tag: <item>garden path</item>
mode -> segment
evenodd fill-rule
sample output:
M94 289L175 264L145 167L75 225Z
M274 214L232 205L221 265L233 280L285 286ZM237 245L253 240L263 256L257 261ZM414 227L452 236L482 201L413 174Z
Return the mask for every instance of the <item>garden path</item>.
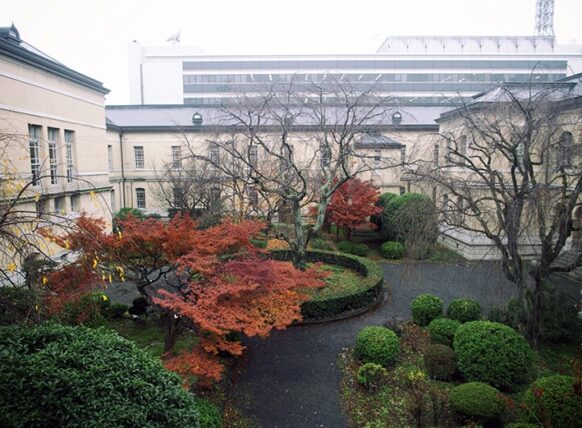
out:
M252 418L263 428L300 428L323 427L342 428L348 425L342 412L339 391L340 373L336 366L337 355L344 349L352 345L357 331L368 325L378 325L395 318L410 319L410 301L419 294L431 293L441 297L447 303L454 298L463 297L475 299L481 303L486 313L491 307L500 306L513 296L514 285L505 280L497 265L488 262L459 264L421 263L384 264L385 281L390 287L390 295L377 309L361 316L331 323L300 326L275 332L267 339L252 339L247 342L248 347L242 360L238 362L234 372L231 396L242 413Z

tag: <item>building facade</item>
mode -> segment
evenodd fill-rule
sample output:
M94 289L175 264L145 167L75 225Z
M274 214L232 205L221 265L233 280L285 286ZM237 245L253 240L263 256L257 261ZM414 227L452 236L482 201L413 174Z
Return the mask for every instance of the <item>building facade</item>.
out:
M535 37L388 37L374 54L342 55L204 55L195 48L186 46L143 46L135 41L129 46L130 70L130 104L169 104L214 105L226 103L243 93L249 94L263 92L274 85L284 86L290 83L312 82L325 88L326 83L347 82L356 90L367 90L382 96L389 96L392 103L403 107L409 105L449 105L451 99L462 98L469 100L471 96L487 90L501 82L550 82L582 71L582 45L561 45L551 36Z
M68 68L22 40L17 28L0 28L0 126L2 149L0 155L3 171L1 203L5 209L17 198L19 211L31 216L35 211L40 223L48 215L60 222L74 218L83 211L93 216L111 220L110 199L110 187L106 156L106 141L104 97L109 91L99 82Z

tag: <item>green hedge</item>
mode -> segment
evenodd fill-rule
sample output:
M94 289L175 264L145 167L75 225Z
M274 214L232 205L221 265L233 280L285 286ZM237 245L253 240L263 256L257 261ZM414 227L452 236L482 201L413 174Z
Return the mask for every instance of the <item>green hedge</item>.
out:
M362 291L347 295L330 297L320 300L314 299L302 304L301 309L304 320L319 320L336 317L346 312L365 308L373 304L381 296L383 289L383 271L376 263L368 259L352 255L323 251L306 251L306 261L311 263L320 262L340 266L351 269L363 276L362 280L366 286ZM291 260L291 252L287 250L272 250L271 254L273 259L286 261Z
M385 327L379 326L369 326L360 330L357 334L354 349L355 354L358 359L364 363L374 363L387 367L393 363L396 359L400 349L399 338L393 331Z
M187 427L200 427L193 395L183 390L180 379L176 374L168 372L159 360L129 341L110 331L76 326L67 326L51 323L33 327L13 326L0 328L0 426L9 427Z
M497 389L489 385L478 382L469 382L455 387L450 391L449 399L452 409L456 412L472 420L481 421L486 421L497 418L505 411L505 405L502 396Z

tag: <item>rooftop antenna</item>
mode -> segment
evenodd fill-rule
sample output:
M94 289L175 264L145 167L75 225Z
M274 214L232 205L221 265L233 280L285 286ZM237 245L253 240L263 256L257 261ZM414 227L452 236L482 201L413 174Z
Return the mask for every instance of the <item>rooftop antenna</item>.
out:
M167 39L165 40L168 42L172 42L172 45L174 45L178 43L180 43L181 31L182 30L179 30L173 34Z
M535 30L535 36L546 36L553 37L555 36L553 23L554 9L554 0L536 0L536 7Z

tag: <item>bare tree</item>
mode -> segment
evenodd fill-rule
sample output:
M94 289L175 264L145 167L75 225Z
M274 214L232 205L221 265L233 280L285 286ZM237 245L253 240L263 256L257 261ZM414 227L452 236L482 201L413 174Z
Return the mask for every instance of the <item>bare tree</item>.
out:
M582 131L580 120L581 100L570 95L571 85L502 85L468 104L460 106L440 118L440 142L425 162L418 164L410 170L422 183L435 185L443 195L442 221L449 227L488 238L499 252L505 276L517 286L520 299L528 315L527 335L535 346L541 332L544 284L552 273L569 271L582 265L582 253L579 248L575 257L569 263L557 263L558 256L565 250L573 233L581 230L574 217L580 213L582 185L582 164L580 146Z
M288 220L291 225L288 231L281 229L281 237L289 243L295 266L304 267L304 256L308 242L322 228L326 209L334 192L350 178L372 171L400 165L400 159L383 158L380 165L378 159L364 151L358 149L358 145L367 133L391 127L386 99L373 96L371 90L361 91L347 83L331 79L327 82L274 83L260 95L246 96L222 109L222 122L214 137L207 140L205 150L190 143L192 158L201 160L213 166L226 183L241 182L248 188L255 190L262 199L254 204L264 203L279 210L279 220ZM306 207L314 203L318 210L313 223L305 224L303 216Z

